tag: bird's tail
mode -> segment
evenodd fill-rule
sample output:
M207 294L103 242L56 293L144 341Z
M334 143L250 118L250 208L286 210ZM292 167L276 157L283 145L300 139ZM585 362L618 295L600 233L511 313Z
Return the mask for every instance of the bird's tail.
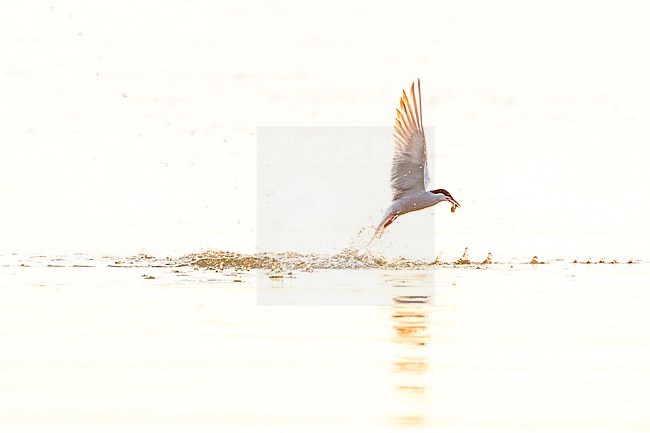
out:
M382 236L385 230L397 217L397 215L386 214L383 219L376 229L376 230L373 236L370 240L363 248L367 248Z
M373 236L366 245L363 246L364 250L365 249L369 247L378 239L382 236L385 229L384 228L382 224L380 224L377 228Z

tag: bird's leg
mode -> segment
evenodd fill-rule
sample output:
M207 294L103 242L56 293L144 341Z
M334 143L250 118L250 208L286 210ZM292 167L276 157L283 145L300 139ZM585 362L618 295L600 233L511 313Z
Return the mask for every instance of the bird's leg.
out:
M390 215L385 221L381 223L377 229L375 234L373 240L378 238L382 236L385 230L398 216L399 215Z
M397 217L397 215L393 215L383 224L382 229L386 229Z
M377 227L376 231L373 237L364 247L365 248L366 248L371 245L374 241L382 236L384 231L398 216L399 215L391 215Z

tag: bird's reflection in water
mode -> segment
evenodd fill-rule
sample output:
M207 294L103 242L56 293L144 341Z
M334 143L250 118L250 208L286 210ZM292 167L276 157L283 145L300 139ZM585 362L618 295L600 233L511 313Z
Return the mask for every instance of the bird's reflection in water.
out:
M432 307L430 295L404 295L393 297L393 302L391 310L395 346L397 350L393 364L396 382L397 406L397 413L390 418L392 422L402 425L422 425L426 423L426 379L429 368L427 349L430 341L429 320Z

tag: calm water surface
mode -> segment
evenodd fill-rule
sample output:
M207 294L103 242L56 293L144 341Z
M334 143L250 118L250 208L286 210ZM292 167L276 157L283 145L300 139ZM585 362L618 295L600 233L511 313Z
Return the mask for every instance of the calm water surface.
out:
M465 267L418 271L364 270L333 270L302 273L275 282L277 290L309 289L315 280L331 281L332 292L377 292L370 300L382 305L354 306L258 306L256 285L265 274L220 272L169 267L110 267L115 257L64 256L56 257L3 256L0 261L0 335L4 352L0 362L0 423L11 431L36 431L46 427L77 431L216 431L471 431L641 431L650 427L646 403L650 397L650 337L646 331L650 296L646 289L650 268L645 262L632 265L585 265L557 262L542 266L498 264L482 269Z

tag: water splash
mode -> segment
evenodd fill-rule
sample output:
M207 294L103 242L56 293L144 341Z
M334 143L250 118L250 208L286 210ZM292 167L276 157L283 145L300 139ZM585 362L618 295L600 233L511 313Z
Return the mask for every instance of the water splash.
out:
M532 260L518 261L510 261L494 260L492 252L482 261L472 261L469 256L469 249L465 248L460 258L443 260L441 251L434 260L411 259L403 257L389 258L378 253L349 247L335 254L310 254L294 252L273 253L267 252L251 254L214 250L208 250L179 257L158 257L146 254L125 257L111 256L94 257L85 255L65 256L33 256L29 257L5 256L4 261L0 261L0 266L37 267L92 267L105 266L115 268L174 268L172 272L180 273L180 268L189 268L222 271L226 270L238 272L256 270L266 270L271 275L281 279L285 275L291 276L291 271L312 272L316 270L368 270L373 269L396 270L415 270L432 269L436 267L469 267L483 269L488 269L493 266L507 265L548 264L535 255ZM610 265L643 263L643 261L631 259L627 261L604 258L596 261L569 260L568 263L579 265ZM554 262L562 262L564 259L555 259ZM146 278L149 274L144 274L141 278Z
M466 247L463 253L463 254L455 263L459 265L466 265L471 264L469 257L468 247Z
M322 254L303 254L295 252L244 254L220 251L207 251L182 257L181 261L188 262L196 268L205 268L219 270L230 268L240 270L262 269L275 271L282 270L291 270L312 271L318 269L380 269L384 268L397 269L409 269L427 267L431 266L433 262L402 259L391 260L366 252L362 252L353 248L347 248L334 255Z
M321 269L389 269L394 270L429 269L435 266L484 265L492 264L492 256L490 252L487 258L480 262L472 262L469 258L468 248L465 248L463 255L458 259L446 262L442 260L440 253L434 261L428 260L409 259L404 257L394 258L388 258L365 250L349 247L333 255L325 254L305 254L294 252L245 254L221 251L206 251L185 256L180 259L183 263L192 265L196 268L215 270L233 269L242 271L260 269L268 270L278 275L281 271L290 271L294 270L310 272Z
M491 264L493 263L492 258L492 253L490 252L488 252L488 254L486 258L482 263L484 265Z

